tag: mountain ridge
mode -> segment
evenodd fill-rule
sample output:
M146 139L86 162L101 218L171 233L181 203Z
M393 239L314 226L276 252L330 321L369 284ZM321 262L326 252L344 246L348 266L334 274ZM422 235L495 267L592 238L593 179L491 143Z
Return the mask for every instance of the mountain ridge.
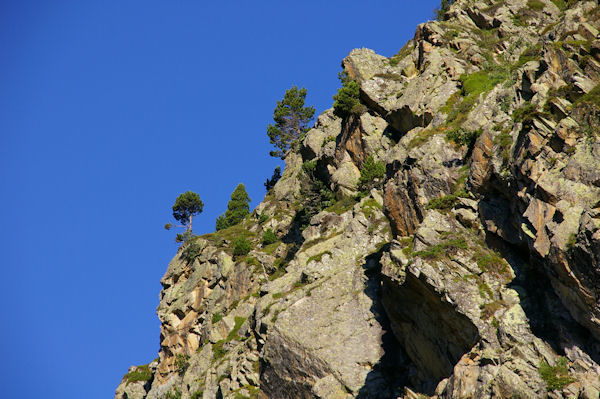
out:
M115 398L365 398L570 397L597 398L600 390L600 133L600 41L600 9L595 1L514 0L493 2L457 0L439 20L418 25L415 36L394 57L386 58L368 49L355 49L341 62L345 74L359 83L361 108L344 115L331 108L320 115L313 128L286 156L282 177L247 219L238 225L190 240L178 250L161 281L163 287L157 312L161 323L159 358L145 366L132 367L117 389ZM385 165L385 174L366 189L359 184L368 158ZM248 255L233 257L231 243L242 235L254 244ZM279 241L262 246L261 234L271 228ZM192 243L198 251L192 259L181 256Z

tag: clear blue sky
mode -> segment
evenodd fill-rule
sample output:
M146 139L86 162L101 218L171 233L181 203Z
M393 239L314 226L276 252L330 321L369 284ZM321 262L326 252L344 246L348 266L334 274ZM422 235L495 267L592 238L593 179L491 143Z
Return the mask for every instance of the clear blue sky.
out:
M265 130L277 101L292 84L308 88L307 102L320 112L331 106L341 59L353 48L368 47L386 56L394 55L413 34L417 24L431 18L437 1L285 1L115 0L111 1L57 0L7 0L0 2L0 191L2 230L0 234L3 282L0 296L3 312L1 327L0 398L109 399L129 365L147 363L157 356L160 327L155 313L160 287L159 281L176 249L173 232L164 231L163 225L172 220L171 207L177 195L189 189L199 193L206 208L194 221L195 233L213 232L215 217L223 212L235 185L244 182L255 207L264 196L263 183L279 162L268 155L270 148Z

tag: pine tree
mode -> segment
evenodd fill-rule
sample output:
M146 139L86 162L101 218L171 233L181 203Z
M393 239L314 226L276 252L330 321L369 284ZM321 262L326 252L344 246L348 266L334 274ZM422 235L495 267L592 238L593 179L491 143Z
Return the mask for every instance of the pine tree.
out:
M291 143L298 139L302 134L306 132L309 124L312 119L315 112L314 107L304 107L305 99L307 92L305 88L300 89L296 86L293 87L286 91L283 100L277 101L277 105L274 111L274 125L270 124L267 128L267 132L271 143L278 149L270 152L271 156L283 158L290 147Z
M247 193L244 185L240 183L235 189L231 195L231 199L228 203L228 208L224 215L219 216L216 221L216 231L221 230L228 227L233 226L241 222L249 213L249 202L251 201Z
M269 179L268 177L264 185L265 187L267 192L271 190L280 179L281 177L281 170L280 166L277 166L274 170L272 177Z
M192 218L203 211L203 207L204 205L197 193L191 191L187 191L177 197L172 209L174 218L182 224L177 227L186 227L186 231L182 234L177 235L176 241L180 242L185 241L191 237L192 229ZM174 226L170 223L166 223L165 229L169 230Z

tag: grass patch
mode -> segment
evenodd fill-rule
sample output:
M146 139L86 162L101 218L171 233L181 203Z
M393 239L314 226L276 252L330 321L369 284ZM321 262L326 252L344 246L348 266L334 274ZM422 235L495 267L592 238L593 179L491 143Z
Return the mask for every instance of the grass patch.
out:
M281 243L282 242L277 242L270 244L263 247L262 250L264 252L270 255L271 255L274 253Z
M538 0L528 0L527 2L527 6L531 9L538 11L539 11L543 10L544 6L544 4L542 1Z
M500 275L505 274L508 270L506 262L500 255L495 252L491 250L482 251L478 249L472 259L474 261L475 261L482 272L486 272L490 271L496 274Z
M365 216L368 220L369 219L375 214L376 210L382 210L383 206L378 203L375 199L372 198L367 200L363 203L361 207L361 211Z
M271 318L271 322L275 323L278 317L278 315L281 311L280 309L276 309L272 317Z
M328 236L323 236L310 241L304 243L303 248L304 251L318 244L326 241L342 233L335 231Z
M449 115L456 105L457 105L461 98L460 91L456 91L448 98L445 104L445 105L440 108L440 112L444 113L447 115Z
M431 260L439 260L445 256L450 256L454 252L460 249L467 249L468 247L466 241L461 237L457 238L446 240L436 245L428 247L430 248L413 253L414 256L418 256L424 259Z
M441 133L446 129L443 128L434 128L430 129L425 129L417 133L411 140L407 145L407 150L409 151L429 141L431 137Z
M527 103L514 110L512 114L512 120L516 123L526 123L531 121L538 113L536 104L531 103Z
M327 250L316 255L309 257L306 262L306 265L313 261L320 262L323 256L327 254L330 256L332 256L332 255L331 251Z
M282 276L285 274L285 259L283 258L277 258L274 263L274 268L275 266L276 270L268 276L269 281L273 281Z
M576 244L576 235L575 233L571 233L568 238L567 243L567 248L572 249Z
M568 4L567 3L565 0L551 0L559 9L561 11L565 11L567 7Z
M433 199L427 204L426 208L429 209L447 210L452 209L455 205L457 201L458 196L452 194Z
M149 365L142 365L136 367L136 369L130 372L125 375L126 385L133 383L142 381L143 382L151 380L153 376L152 372L149 368Z
M235 323L233 328L228 335L225 342L229 342L233 340L240 340L240 338L238 334L239 330L243 324L246 320L246 318L244 317L237 317L237 315L234 319Z
M538 43L525 49L521 54L516 64L513 69L519 68L528 62L532 61L539 60L541 56L542 44Z
M477 138L481 135L482 131L481 129L476 130L472 131L465 130L461 128L456 128L447 132L445 136L447 140L451 141L455 143L460 146L464 145L469 148L473 147Z
M538 369L541 378L546 382L547 390L551 391L560 389L577 380L569 375L567 364L567 359L564 357L560 357L555 366L551 366L545 361L541 362Z
M175 389L176 390L167 392L165 396L165 399L181 399L182 394L180 389L179 388L175 388Z
M507 131L503 131L495 137L493 141L501 150L501 154L503 161L503 165L507 165L510 159L510 149L512 145L512 136Z
M356 198L352 197L344 197L334 203L330 206L324 209L324 211L336 213L337 215L341 215L351 209L357 202Z
M469 198L469 193L467 192L467 188L466 184L469 174L470 168L468 164L459 167L459 176L453 188L453 195L457 197L465 198Z
M212 345L213 355L213 361L216 361L224 357L227 351L223 348L224 345L226 341L224 340L220 340L218 341Z
M499 310L504 307L504 305L502 301L495 301L484 305L482 305L481 309L480 318L483 320L488 320L493 317L495 313Z
M493 296L493 292L487 283L483 281L480 281L478 285L479 292L481 297L485 299L486 297L489 299L493 299L494 295Z
M336 136L328 136L323 139L322 146L324 146L330 142L335 142L336 140Z
M584 103L589 103L593 104L597 106L600 106L600 84L598 85L597 85L591 90L587 93L578 98L575 102L575 104Z
M212 319L212 324L216 324L217 323L221 320L222 320L223 316L221 313L217 312L213 314Z
M379 77L387 80L391 80L399 82L401 82L405 79L399 74L395 73L378 73L373 76L375 77Z
M245 226L246 220L236 225L218 231L213 233L203 235L201 237L213 243L216 247L221 247L227 242L231 242L237 238L242 237L249 240L256 236L256 233L248 231Z

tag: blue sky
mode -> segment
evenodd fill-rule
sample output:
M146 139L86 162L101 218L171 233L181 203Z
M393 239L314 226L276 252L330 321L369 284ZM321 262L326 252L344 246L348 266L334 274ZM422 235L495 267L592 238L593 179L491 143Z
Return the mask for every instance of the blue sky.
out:
M292 84L308 88L307 103L316 107L318 114L332 105L341 59L353 48L368 47L386 56L394 55L413 34L417 24L431 18L438 1L269 1L251 2L235 1L149 0L91 1L76 0L0 1L0 206L3 285L0 294L4 314L0 336L3 358L0 364L0 398L109 399L129 365L147 363L157 356L160 327L155 313L160 287L159 281L176 249L173 232L164 231L163 224L172 221L171 207L177 195L189 189L200 193L205 211L194 219L195 233L213 232L215 217L224 212L229 196L239 182L245 184L255 207L264 196L263 182L280 162L267 154L271 150L266 133L276 102Z

